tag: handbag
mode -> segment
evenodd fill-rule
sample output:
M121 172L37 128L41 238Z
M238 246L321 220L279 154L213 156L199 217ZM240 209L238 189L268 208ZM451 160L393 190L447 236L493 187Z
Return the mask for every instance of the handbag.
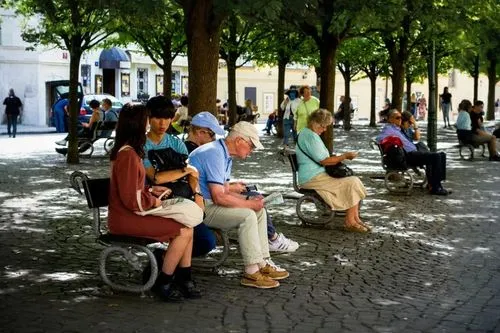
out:
M324 166L316 161L308 154L302 149L301 148L297 137L297 141L296 145L302 153L303 153L311 160L317 164L325 168L325 172L331 177L336 178L340 178L352 176L354 175L354 171L345 164L342 162L340 162L334 165L330 165Z
M160 206L144 211L136 211L135 213L142 216L151 215L173 219L179 223L183 224L184 226L192 228L200 224L203 220L203 211L192 201L181 198L175 198L171 199L163 200Z
M354 175L354 171L345 164L343 162L339 162L338 164L325 166L325 170L328 175L335 178L340 178L352 176Z
M172 170L181 169L186 168L187 164L188 155L180 153L169 147L164 149L150 150L148 152L148 158L154 167L156 172Z

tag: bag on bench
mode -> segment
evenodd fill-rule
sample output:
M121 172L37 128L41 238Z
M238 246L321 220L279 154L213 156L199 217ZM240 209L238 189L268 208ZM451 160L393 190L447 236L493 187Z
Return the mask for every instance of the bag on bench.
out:
M387 168L391 170L407 170L408 166L406 161L406 157L405 153L401 139L395 136L389 136L380 141L380 145L384 153L383 157L383 161Z

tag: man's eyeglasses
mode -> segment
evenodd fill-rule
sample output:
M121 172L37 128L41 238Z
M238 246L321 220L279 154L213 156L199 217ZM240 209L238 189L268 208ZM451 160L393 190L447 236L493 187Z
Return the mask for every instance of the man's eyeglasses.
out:
M402 117L400 116L395 116L391 118L398 120L402 119Z
M242 138L240 139L245 142L249 147L250 151L252 151L256 148L254 144L253 143L246 140Z

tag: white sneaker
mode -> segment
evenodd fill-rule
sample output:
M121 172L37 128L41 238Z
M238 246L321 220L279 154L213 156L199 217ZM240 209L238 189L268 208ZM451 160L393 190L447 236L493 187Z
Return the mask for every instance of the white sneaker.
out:
M66 146L67 142L67 140L63 139L59 141L54 142L56 143L55 144L63 146Z
M296 242L292 240L285 237L282 233L278 233L278 237L273 241L269 241L269 250L275 252L293 252L297 250L299 246L300 245Z
M270 266L276 270L278 272L286 272L286 270L277 265L273 262L271 258L267 258L266 260L265 258L265 262Z

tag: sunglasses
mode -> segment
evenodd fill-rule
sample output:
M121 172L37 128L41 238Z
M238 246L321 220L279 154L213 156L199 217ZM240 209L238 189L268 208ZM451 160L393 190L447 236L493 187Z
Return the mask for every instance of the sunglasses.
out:
M400 116L395 116L394 115L393 119L399 120L403 118Z

